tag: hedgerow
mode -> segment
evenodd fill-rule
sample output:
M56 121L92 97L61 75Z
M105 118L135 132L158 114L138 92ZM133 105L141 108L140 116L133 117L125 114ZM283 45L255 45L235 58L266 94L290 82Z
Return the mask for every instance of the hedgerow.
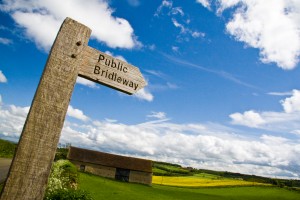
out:
M66 200L64 199L73 200L90 200L92 199L88 193L79 189L78 188L78 184L79 174L75 165L73 165L70 161L66 160L59 160L53 164L47 186L46 193L44 199L47 200Z

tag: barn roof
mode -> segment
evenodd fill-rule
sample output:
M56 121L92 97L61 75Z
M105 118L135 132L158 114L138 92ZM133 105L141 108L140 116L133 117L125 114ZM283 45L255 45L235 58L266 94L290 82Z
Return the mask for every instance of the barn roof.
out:
M69 160L85 162L85 163L98 164L104 166L114 167L119 168L128 169L137 171L148 172L152 173L152 161L138 158L129 157L112 154L101 152L75 147L70 147L69 150L68 156L67 156Z

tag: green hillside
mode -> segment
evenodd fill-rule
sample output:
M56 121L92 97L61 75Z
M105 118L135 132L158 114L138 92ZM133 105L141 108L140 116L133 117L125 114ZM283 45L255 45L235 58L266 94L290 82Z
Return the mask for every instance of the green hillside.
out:
M16 146L16 144L12 142L0 139L0 157L5 158L13 158Z
M201 199L210 200L242 200L268 200L272 199L281 200L295 200L300 198L300 193L295 191L290 191L286 189L277 187L225 187L203 188L198 188L194 189L188 188L164 186L153 184L153 187L138 184L126 183L100 177L88 174L80 173L80 188L89 192L95 200L105 199L114 200L118 200L122 199L127 200L136 200L140 199L147 200L182 200L180 199L197 200Z
M182 168L180 165L168 163L162 162L153 162L152 171L153 169L153 174L159 176L180 176L189 175L191 174L189 170Z
M152 169L153 169L153 175L156 176L172 176L176 177L181 176L186 176L191 177L205 175L205 178L206 177L210 176L214 178L211 179L230 179L241 180L253 183L271 184L276 186L293 188L299 190L300 186L300 180L278 179L258 176L254 175L250 175L231 172L223 171L217 171L204 169L184 168L181 166L176 164L172 164L163 162L158 162L154 161Z

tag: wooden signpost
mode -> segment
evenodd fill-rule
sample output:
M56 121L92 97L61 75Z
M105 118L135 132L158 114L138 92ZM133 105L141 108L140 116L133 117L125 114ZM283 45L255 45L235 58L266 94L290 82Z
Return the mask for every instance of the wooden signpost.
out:
M143 87L145 87L146 83L143 77L138 68L118 59L113 58L113 57L99 51L88 46L84 50L82 54L83 61L80 66L78 75L89 80L106 85L110 87L128 94L133 94Z
M91 31L88 27L69 18L66 18L61 27L55 40L51 50L42 76L33 100L26 120L23 129L16 152L0 197L1 200L25 200L29 199L42 200L44 196L45 191L52 164L70 100L76 81L78 75L93 81L110 87L128 94L133 94L143 87L147 84L144 79L138 68L131 65L125 62L114 58L91 47L87 46Z

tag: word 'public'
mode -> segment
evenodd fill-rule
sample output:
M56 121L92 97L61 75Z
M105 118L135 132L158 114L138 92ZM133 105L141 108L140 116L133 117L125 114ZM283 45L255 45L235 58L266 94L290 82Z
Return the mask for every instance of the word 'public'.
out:
M128 72L128 68L125 66L122 65L124 64L120 61L112 59L105 57L105 55L101 54L99 56L98 62L103 63L107 66L115 69L122 72L126 73Z

